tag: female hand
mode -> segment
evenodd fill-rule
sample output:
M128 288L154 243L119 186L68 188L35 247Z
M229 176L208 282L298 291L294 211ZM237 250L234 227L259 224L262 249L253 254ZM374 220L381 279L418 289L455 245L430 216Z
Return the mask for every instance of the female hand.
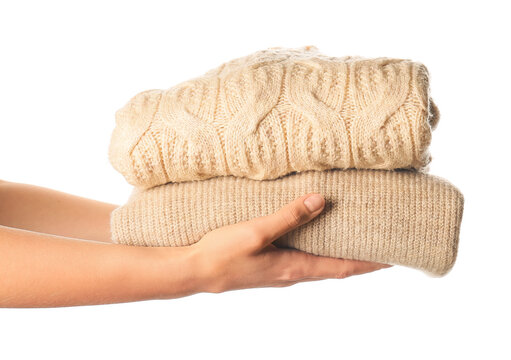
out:
M302 281L344 277L368 272L389 266L367 262L321 257L290 249L279 249L271 243L289 231L311 220L323 210L324 201L320 195L308 194L292 202L273 214L217 229L208 233L196 244L183 247L140 247L109 243L109 214L116 206L47 189L23 184L0 182L0 255L0 278L0 307L50 307L101 304L154 299L168 299L186 296L200 292L220 292L237 289L270 286L286 286Z
M189 247L195 254L204 291L217 293L237 289L260 287L279 287L292 285L298 282L333 278L340 279L389 267L390 265L362 261L338 259L313 255L298 250L277 248L272 242L288 232L308 222L321 213L324 208L325 202L322 196L318 194L307 194L286 205L276 213L216 229L208 233L198 242Z

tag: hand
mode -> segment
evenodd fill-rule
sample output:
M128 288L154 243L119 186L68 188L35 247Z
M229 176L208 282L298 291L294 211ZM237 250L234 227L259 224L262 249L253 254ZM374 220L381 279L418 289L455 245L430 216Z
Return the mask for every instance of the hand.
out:
M322 212L325 202L322 196L318 194L307 194L288 204L275 213L213 230L204 236L201 240L190 247L194 251L205 291L217 293L237 289L260 287L279 287L292 285L299 282L332 278L341 279L346 277L370 272L392 266L383 264L362 261L338 259L313 255L298 250L278 248L271 243L286 233L311 220Z

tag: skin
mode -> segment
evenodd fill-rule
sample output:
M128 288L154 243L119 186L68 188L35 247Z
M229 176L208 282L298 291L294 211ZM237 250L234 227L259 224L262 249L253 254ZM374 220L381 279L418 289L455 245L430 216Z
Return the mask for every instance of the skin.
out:
M289 286L298 282L333 278L340 279L385 268L389 265L360 261L321 257L290 249L277 248L272 242L280 236L318 216L324 208L324 199L318 194L306 194L288 204L275 213L211 231L195 244L185 247L138 247L110 243L109 213L118 206L32 185L0 181L0 303L0 307L52 307L103 304L158 299L171 299L203 292L217 293L244 288ZM318 208L312 211L307 207L308 203L316 204Z

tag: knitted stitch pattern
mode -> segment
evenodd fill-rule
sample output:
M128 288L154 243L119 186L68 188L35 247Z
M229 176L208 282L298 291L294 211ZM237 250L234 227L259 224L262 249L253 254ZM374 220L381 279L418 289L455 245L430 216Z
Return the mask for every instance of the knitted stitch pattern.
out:
M442 178L412 171L358 170L327 170L323 171L309 171L286 175L278 179L258 181L234 176L218 177L207 180L165 184L149 189L135 188L127 203L113 211L111 217L112 240L117 243L146 246L182 246L192 244L200 240L203 235L216 228L272 213L296 198L310 192L319 192L326 198L326 207L318 217L278 239L275 244L294 248L315 254L340 258L373 261L417 268L436 275L443 275L449 271L455 262L464 200L459 190Z
M429 95L429 73L424 65L407 59L347 57L331 57L321 54L315 46L296 48L270 48L228 62L200 76L165 90L147 90L136 95L121 109L116 112L116 126L112 135L109 150L109 160L130 184L146 188L162 184L231 175L253 179L274 179L295 171L338 169L390 169L405 168L422 170L431 160L428 150L432 131L438 122L439 112Z

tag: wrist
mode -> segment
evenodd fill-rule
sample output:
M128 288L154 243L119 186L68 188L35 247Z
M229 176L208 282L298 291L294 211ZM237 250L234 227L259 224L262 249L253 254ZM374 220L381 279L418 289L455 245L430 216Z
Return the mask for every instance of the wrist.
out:
M198 249L190 246L182 247L151 247L145 248L150 254L152 266L150 271L154 274L152 277L157 280L155 286L157 290L154 294L153 298L168 299L185 296L207 291L207 284L206 273L202 270L202 266Z
M193 264L195 275L195 284L198 291L196 292L219 293L229 290L228 281L229 277L225 271L225 267L221 266L216 259L217 258L216 254L206 250L199 242L186 247L189 251L190 260L189 263Z
M149 247L121 245L125 250L119 253L117 265L119 275L117 282L123 287L125 292L131 294L134 300L169 299L181 297L197 293L202 291L202 282L197 270L194 252L186 247Z

